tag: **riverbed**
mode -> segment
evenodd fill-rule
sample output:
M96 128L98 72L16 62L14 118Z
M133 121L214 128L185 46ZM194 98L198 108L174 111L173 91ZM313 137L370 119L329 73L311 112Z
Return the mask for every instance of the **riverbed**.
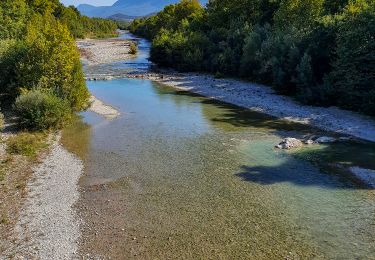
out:
M315 258L320 259L374 259L375 245L375 190L353 178L346 170L350 165L375 170L375 147L373 143L358 140L324 145L314 145L289 152L274 149L274 145L287 136L301 138L308 135L334 135L305 125L281 120L243 108L177 89L146 79L121 78L107 81L89 81L88 86L93 95L119 111L119 116L111 120L91 112L83 112L73 125L64 130L62 141L65 147L83 160L85 167L85 172L80 181L82 193L78 208L84 221L82 225L81 254L85 256L124 259L281 259ZM143 43L140 56L132 60L86 68L87 72L100 74L101 70L147 70L150 65L147 61L148 43L141 39Z

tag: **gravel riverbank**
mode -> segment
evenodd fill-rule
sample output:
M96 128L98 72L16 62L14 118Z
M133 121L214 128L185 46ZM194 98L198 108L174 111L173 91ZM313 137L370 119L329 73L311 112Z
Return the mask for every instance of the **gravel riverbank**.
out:
M86 39L77 41L77 45L80 51L81 55L81 59L84 64L89 66L110 63L110 62L126 60L134 56L135 55L129 54L130 50L130 45L131 41L123 39L111 38L113 39Z
M83 165L81 161L62 147L57 139L52 145L49 155L34 169L33 178L28 182L27 187L28 195L21 211L19 220L15 228L15 235L13 248L8 249L7 256L19 259L72 259L77 257L78 247L78 240L80 236L79 224L79 219L75 211L74 206L79 199L78 182L83 170Z

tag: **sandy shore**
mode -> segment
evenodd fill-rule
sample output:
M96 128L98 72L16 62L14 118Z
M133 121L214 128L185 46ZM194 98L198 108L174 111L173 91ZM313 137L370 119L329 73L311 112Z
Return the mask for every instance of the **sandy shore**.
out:
M119 116L120 114L120 112L111 106L105 104L94 96L91 96L90 98L90 102L91 104L89 108L89 110L105 117L110 120L115 118Z
M74 204L79 200L78 181L84 168L82 162L73 155L67 151L61 146L58 139L52 145L50 153L34 171L32 179L28 182L27 187L28 196L21 211L19 220L15 228L15 235L13 248L10 248L7 255L16 259L70 259L77 258L78 246L78 240L80 236L79 224L79 219L74 209Z

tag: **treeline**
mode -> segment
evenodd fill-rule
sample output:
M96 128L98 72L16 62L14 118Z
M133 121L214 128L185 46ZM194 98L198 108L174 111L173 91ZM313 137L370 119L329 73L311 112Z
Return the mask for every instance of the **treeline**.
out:
M375 116L375 1L371 0L211 0L205 9L195 0L183 0L179 4L167 6L164 10L152 17L135 20L130 27L132 32L152 40L151 60L160 65L174 67L182 71L204 71L213 73L219 76L236 76L273 86L280 93L294 96L300 101L307 104L330 106L334 105Z
M93 37L100 38L114 36L116 35L116 30L118 26L116 22L108 19L96 18L90 18L86 16L82 16L78 10L78 9L73 6L66 7L59 3L57 8L54 11L54 16L58 19L63 23L67 25L70 31L75 38L80 38Z
M0 5L0 97L1 105L12 109L18 117L21 126L30 129L44 129L60 127L68 120L74 111L78 111L86 107L89 95L82 70L79 53L73 37L100 36L115 33L116 27L113 22L97 19L90 19L82 16L72 7L66 8L56 0L1 0Z

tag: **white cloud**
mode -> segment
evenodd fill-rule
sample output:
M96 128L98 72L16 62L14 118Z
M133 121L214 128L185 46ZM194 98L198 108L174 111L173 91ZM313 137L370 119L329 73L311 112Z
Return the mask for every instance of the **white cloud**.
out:
M114 5L112 4L116 2L116 0L60 0L63 4L68 6L69 5L74 5L76 6L80 4L88 4L96 6L109 6Z

